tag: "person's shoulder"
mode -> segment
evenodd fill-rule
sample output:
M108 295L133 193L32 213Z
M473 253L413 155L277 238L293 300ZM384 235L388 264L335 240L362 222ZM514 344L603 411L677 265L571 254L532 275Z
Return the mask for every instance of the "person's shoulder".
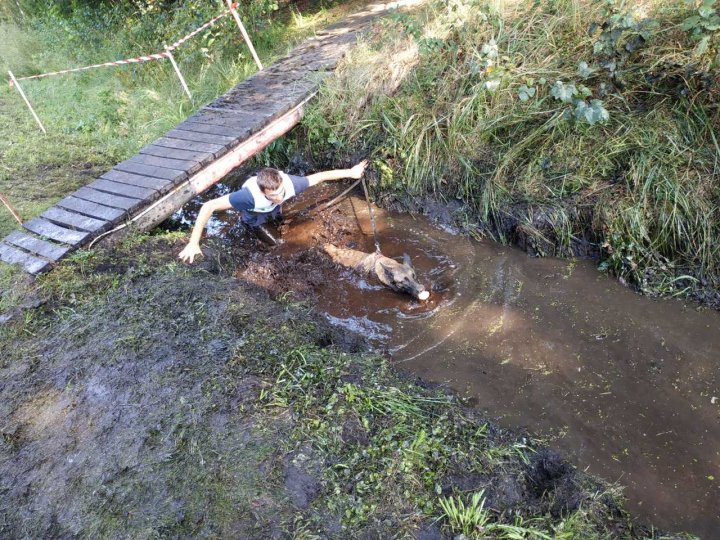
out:
M248 210L253 209L255 205L254 198L250 190L246 187L242 187L241 189L234 192L230 193L229 197L229 201L233 208L237 210Z
M308 188L310 184L309 179L305 176L301 176L287 174L292 183L296 194L300 193Z

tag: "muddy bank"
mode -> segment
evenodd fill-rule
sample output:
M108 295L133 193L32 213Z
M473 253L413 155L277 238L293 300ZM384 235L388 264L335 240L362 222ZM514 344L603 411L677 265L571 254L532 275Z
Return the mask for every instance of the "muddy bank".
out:
M314 534L324 538L453 538L448 520L440 520L439 496L466 497L483 489L489 519L496 525L513 524L563 537L660 537L657 532L633 525L610 487L578 471L556 453L541 447L529 436L500 429L441 390L401 379L378 357L352 353L365 347L356 336L334 330L312 314L311 305L289 294L295 284L281 283L271 292L232 276L232 260L247 260L246 273L258 265L241 245L208 245L201 266L189 269L173 261L183 241L146 238L118 249L65 263L63 280L44 284L45 304L3 326L0 401L0 532L3 537L199 537L288 538ZM102 284L83 297L64 294L76 287L73 281ZM301 271L308 262L298 255L298 263L275 271ZM274 255L253 245L253 253L271 263Z

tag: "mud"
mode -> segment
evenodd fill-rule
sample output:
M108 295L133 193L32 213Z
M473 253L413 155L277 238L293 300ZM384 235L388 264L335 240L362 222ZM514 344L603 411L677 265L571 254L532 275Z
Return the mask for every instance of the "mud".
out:
M99 537L118 533L118 527L126 528L130 536L160 534L166 528L197 536L257 530L256 522L269 520L275 508L251 508L245 500L249 492L261 494L264 489L257 471L264 452L268 454L291 425L278 422L269 434L246 409L253 408L261 381L248 377L238 382L225 364L241 341L235 327L245 313L249 325L254 317L271 317L259 291L239 291L235 280L216 281L173 275L132 286L67 317L48 332L10 354L7 368L3 370L0 412L3 421L0 448L0 536L44 538ZM204 498L216 499L217 505L208 509ZM229 521L223 513L232 510L238 518ZM245 307L232 306L240 300Z
M26 325L15 319L2 330L3 356L0 367L0 536L9 538L184 537L290 538L311 532L330 538L386 538L410 527L418 538L451 538L447 530L432 522L406 523L407 493L419 494L417 485L403 485L404 473L383 484L387 491L371 518L348 530L345 521L369 494L357 481L375 472L356 468L347 479L337 475L334 465L348 463L356 455L381 455L395 426L408 419L383 413L371 422L341 408L337 418L324 419L346 385L406 391L422 397L437 396L438 385L401 380L375 360L340 353L367 350L366 340L375 339L376 346L392 348L393 327L386 323L375 324L378 334L366 331L374 324L364 313L356 318L359 337L339 311L334 329L323 323L315 300L332 299L338 309L361 298L363 306L395 320L429 320L453 298L453 285L446 272L433 273L432 266L449 267L448 257L423 258L421 275L428 276L435 294L421 305L334 265L317 247L327 242L366 250L369 239L356 231L367 220L348 202L318 214L304 212L318 200L333 194L319 188L312 199L299 200L292 221L281 226L287 244L269 249L237 227L233 219L213 224L229 241L203 243L204 258L190 270L174 261L182 245L147 240L98 257L79 258L72 268L80 282L114 284L76 296L68 284L58 285L63 292L40 296L38 306L25 308ZM449 495L484 489L493 515L511 522L513 515L564 515L580 506L606 537L656 537L659 533L632 524L607 491L608 486L587 476L553 451L544 451L527 436L502 430L475 410L440 404L419 419L417 429L441 435L450 446L436 457L427 453L427 471L437 471L440 491ZM267 396L285 375L282 369L295 349L319 356L317 373L330 374L285 402ZM310 421L337 425L338 443L328 445L326 432L309 430ZM487 456L479 474L465 446L474 439ZM297 414L310 395L319 400L311 415ZM352 503L338 514L338 496ZM412 443L413 433L398 448Z

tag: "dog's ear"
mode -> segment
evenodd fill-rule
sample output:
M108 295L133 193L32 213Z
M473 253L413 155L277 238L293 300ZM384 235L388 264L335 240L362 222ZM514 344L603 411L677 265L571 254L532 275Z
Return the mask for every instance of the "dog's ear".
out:
M408 266L412 269L414 270L411 260L408 254L404 252L403 257L403 263Z
M381 260L378 261L380 268L380 272L377 272L377 276L380 281L390 286L394 282L394 278L395 278L392 266Z

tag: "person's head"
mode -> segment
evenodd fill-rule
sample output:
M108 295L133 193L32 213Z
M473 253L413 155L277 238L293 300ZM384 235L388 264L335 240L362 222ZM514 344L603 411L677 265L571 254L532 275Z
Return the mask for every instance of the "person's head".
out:
M257 175L257 183L264 196L273 203L278 204L282 202L285 196L285 190L283 186L283 179L280 171L270 168L264 168L259 171Z

